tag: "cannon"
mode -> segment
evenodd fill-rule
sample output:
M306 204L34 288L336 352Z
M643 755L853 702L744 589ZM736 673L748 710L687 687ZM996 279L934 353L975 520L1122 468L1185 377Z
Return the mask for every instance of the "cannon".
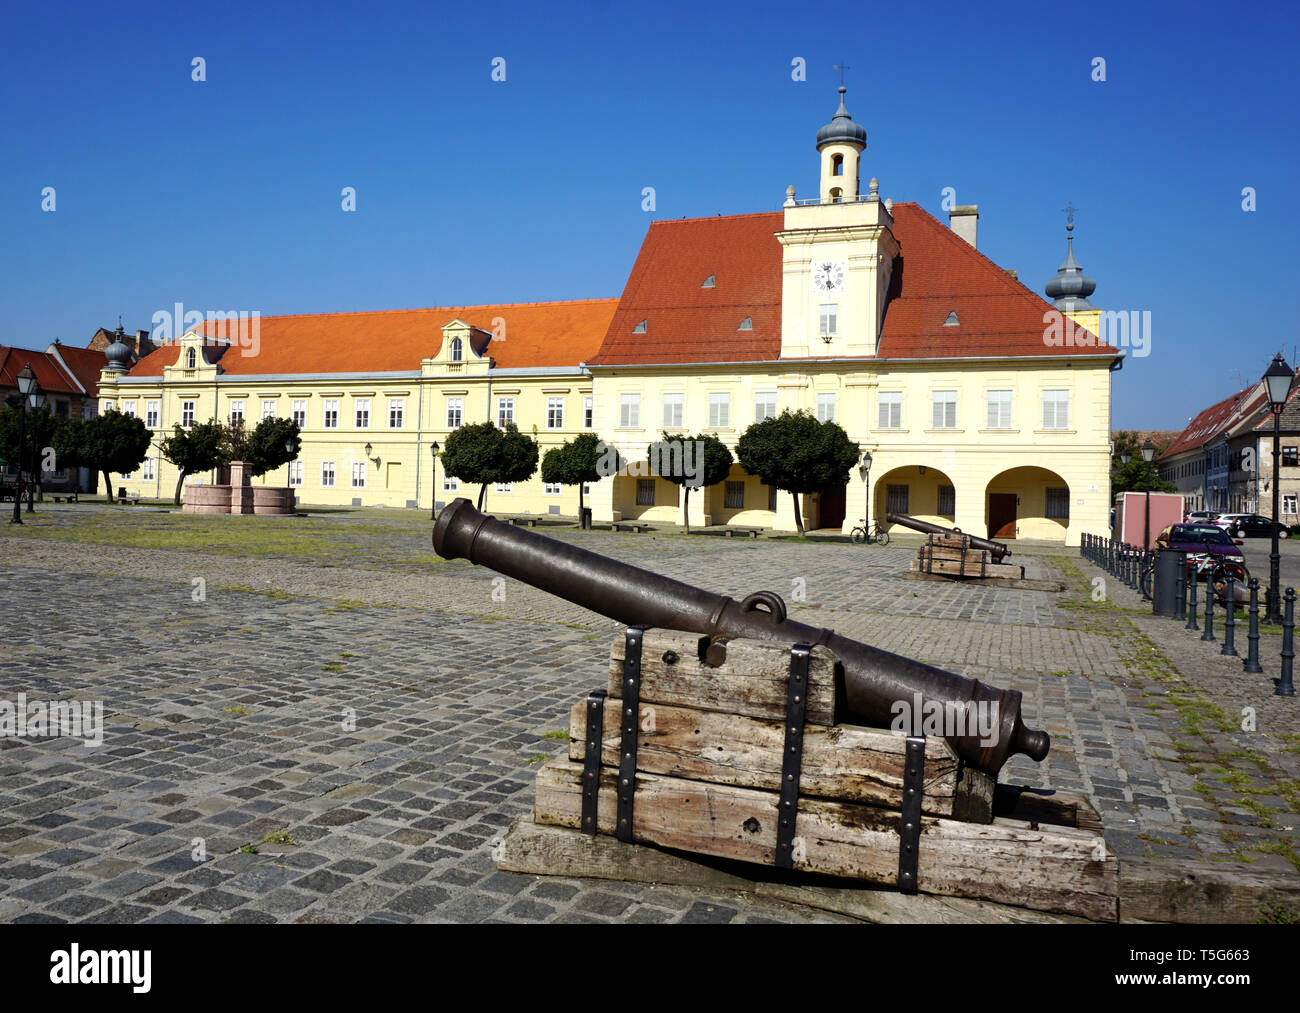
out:
M886 512L886 522L897 524L922 533L967 539L972 548L989 552L994 562L1000 562L1006 557L1012 555L1006 544L964 533L958 527L950 528L917 519L908 515Z
M995 777L1010 756L1019 752L1041 762L1050 750L1050 736L1022 724L1020 691L1003 690L849 639L831 631L788 620L783 600L773 592L757 591L740 602L500 521L478 511L467 499L458 498L441 512L431 535L435 551L445 559L464 558L630 626L649 626L689 632L718 641L740 638L826 646L840 661L846 710L857 720L882 728L891 727L900 701L908 708L936 705L955 719L950 726L968 731L979 728L978 713L997 716L989 733L944 735L956 753L973 766Z

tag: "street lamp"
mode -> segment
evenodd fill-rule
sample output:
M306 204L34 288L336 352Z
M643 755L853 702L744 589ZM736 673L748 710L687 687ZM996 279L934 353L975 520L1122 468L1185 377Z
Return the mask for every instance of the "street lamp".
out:
M439 442L435 441L430 446L432 460L433 474L431 492L431 520L436 520L437 469L437 460L440 447Z
M1144 480L1146 496L1144 519L1144 549L1150 550L1150 525L1149 520L1150 498L1150 468L1144 468ZM1142 445L1141 451L1144 462L1149 466L1154 459L1156 448L1152 440L1148 437Z
M1281 354L1277 353L1263 376L1272 413L1274 418L1272 484L1273 490L1272 530L1269 584L1266 595L1266 608L1264 622L1268 624L1282 624L1279 589L1280 577L1280 561L1277 524L1280 513L1279 495L1280 483L1280 416L1292 383L1293 373Z
M14 492L14 510L10 523L23 524L21 517L21 496L23 480L23 457L25 449L25 418L28 398L37 389L35 375L29 362L16 376L20 397L20 428L18 448L18 477Z
M864 529L869 530L869 517L870 511L868 478L873 459L870 451L864 451L858 470L864 484L864 516L863 521Z

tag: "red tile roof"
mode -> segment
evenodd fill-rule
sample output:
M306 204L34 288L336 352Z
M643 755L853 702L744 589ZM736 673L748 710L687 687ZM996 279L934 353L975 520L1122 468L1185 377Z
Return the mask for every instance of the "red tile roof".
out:
M1185 451L1197 448L1218 437L1243 419L1251 417L1267 403L1267 392L1261 380L1253 385L1227 397L1199 413L1160 456L1164 459Z
M17 376L29 362L40 389L45 392L79 395L83 392L73 378L52 355L39 351L4 346L0 346L0 387L11 391L18 389Z
M442 326L457 319L491 332L498 317L504 324L504 336L491 341L489 354L497 368L575 366L593 354L599 346L618 302L615 298L561 302L445 307L408 310L260 317L256 345L246 337L243 348L232 347L219 360L225 376L312 373L356 373L418 370L422 359L437 355L442 343ZM128 372L130 376L162 376L162 368L176 363L180 348L174 341L145 356ZM227 325L217 321L195 329L200 333L219 338Z
M85 390L89 397L96 397L101 372L108 361L103 351L59 344L55 346L53 354L60 358L67 370L72 374Z
M766 361L778 360L781 342L782 249L774 234L783 228L784 212L657 222L650 226L607 335L592 365ZM893 204L894 234L900 246L876 357L881 359L1075 355L1118 355L1118 350L1105 344L1048 346L1044 341L1044 315L1054 307L913 203ZM745 316L752 317L753 330L736 330ZM960 323L944 328L943 323L953 311ZM712 274L716 287L699 287ZM645 320L645 333L634 333L635 326Z

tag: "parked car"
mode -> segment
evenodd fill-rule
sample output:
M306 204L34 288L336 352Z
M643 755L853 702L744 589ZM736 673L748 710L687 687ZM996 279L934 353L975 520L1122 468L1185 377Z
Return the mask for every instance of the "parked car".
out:
M1280 539L1289 537L1290 529L1287 525L1257 514L1226 514L1219 519L1219 523L1231 537L1271 537L1275 528Z
M1239 541L1233 539L1221 528L1211 523L1168 525L1155 539L1156 550L1169 548L1187 553L1188 567L1199 575L1197 579L1209 579L1213 581L1218 597L1224 598L1226 590L1226 577L1231 576L1238 586L1237 595L1250 579Z
M1184 523L1198 523L1202 522L1209 523L1213 522L1219 515L1217 511L1207 511L1202 510L1187 512L1184 517Z

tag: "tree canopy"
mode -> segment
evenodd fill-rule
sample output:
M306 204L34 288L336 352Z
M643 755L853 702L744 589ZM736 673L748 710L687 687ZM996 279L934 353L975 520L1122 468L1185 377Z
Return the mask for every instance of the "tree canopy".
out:
M541 461L541 477L544 482L563 485L577 485L579 489L579 519L581 524L585 505L584 484L598 481L604 476L602 463L607 457L607 446L593 433L583 433L563 445L549 449Z
M509 483L526 481L537 471L540 448L535 438L520 432L514 423L508 423L504 430L489 422L462 425L451 433L440 456L447 474L473 484L480 484L477 507L482 510L488 484Z
M699 434L692 436L672 436L663 432L661 440L648 444L647 459L653 472L666 480L684 488L683 503L683 526L689 533L689 494L694 489L706 488L724 480L730 472L734 459L732 453L715 434Z
M136 470L147 456L151 443L151 434L141 419L112 410L88 420L85 425L81 456L84 464L103 473L108 497L112 498L111 472L129 474Z
M859 458L859 448L837 423L819 421L808 412L792 412L787 409L779 415L752 424L739 439L737 450L740 464L746 472L758 476L766 485L792 493L796 526L800 534L805 533L798 497L849 482L851 470Z
M179 472L174 495L174 504L180 505L183 482L189 475L218 468L225 463L223 448L223 427L214 420L194 425L187 429L178 423L174 427L173 434L161 441L161 455L176 467Z

